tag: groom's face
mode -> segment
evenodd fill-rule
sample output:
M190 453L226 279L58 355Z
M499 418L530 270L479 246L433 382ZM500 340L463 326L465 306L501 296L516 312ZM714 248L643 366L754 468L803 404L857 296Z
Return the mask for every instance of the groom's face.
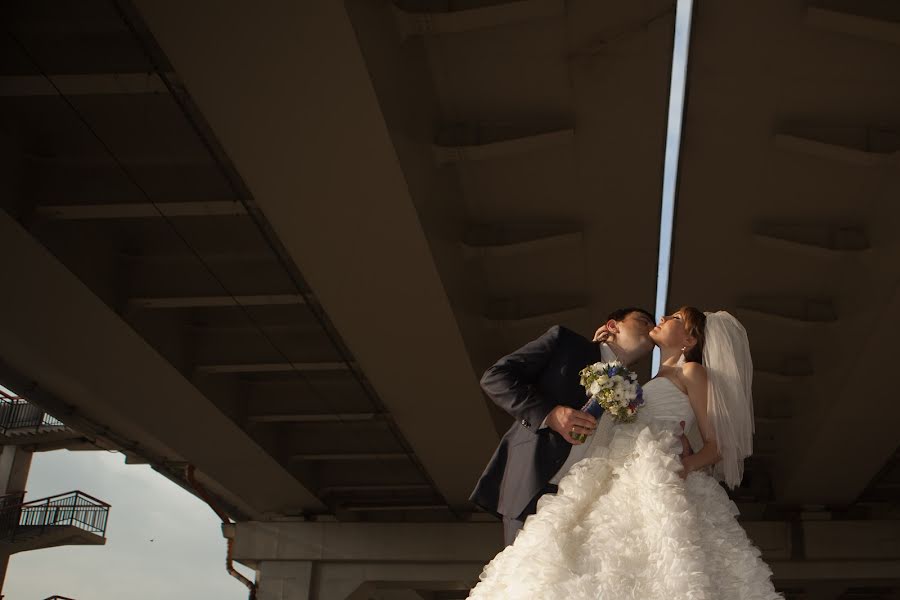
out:
M617 332L615 336L616 342L622 349L629 352L646 353L652 349L653 343L648 335L655 325L651 319L641 312L630 312L623 320L614 322Z

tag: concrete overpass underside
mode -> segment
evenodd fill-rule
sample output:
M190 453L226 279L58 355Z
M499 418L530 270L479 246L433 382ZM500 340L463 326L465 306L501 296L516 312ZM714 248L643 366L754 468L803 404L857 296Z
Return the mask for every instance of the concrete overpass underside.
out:
M611 309L628 303L652 306L667 95L674 12L668 1L624 7L612 2L474 2L436 11L432 2L312 2L257 6L212 2L84 3L69 11L50 1L14 3L7 26L0 83L5 181L3 236L17 251L3 254L4 272L18 293L4 299L2 356L11 386L99 438L107 430L135 461L150 461L171 474L192 463L208 486L242 517L325 514L341 520L467 520L473 511L467 497L510 419L483 398L476 379L493 360L559 322L589 334ZM596 262L623 253L632 267L616 271L614 286L597 274Z
M159 1L39 1L11 3L0 60L0 153L3 157L0 272L15 293L0 295L0 359L5 383L103 447L117 448L182 482L187 464L240 524L230 530L242 561L260 570L262 598L457 598L499 544L499 527L468 504L467 496L510 419L482 397L476 379L493 360L559 322L589 335L607 312L622 305L653 306L674 8L668 0L621 3L602 0L316 1L257 4ZM756 352L757 454L736 497L752 534L776 566L776 577L793 598L888 597L896 592L897 402L879 401L877 413L842 410L841 397L880 398L896 304L897 226L898 72L897 16L887 4L867 3L866 15L849 15L850 4L697 2L675 237L672 301L733 308L748 326ZM834 379L834 356L875 374L862 380ZM884 526L842 529L845 519L863 517ZM834 529L807 523L810 518L838 518ZM608 275L599 269L610 260L628 264Z

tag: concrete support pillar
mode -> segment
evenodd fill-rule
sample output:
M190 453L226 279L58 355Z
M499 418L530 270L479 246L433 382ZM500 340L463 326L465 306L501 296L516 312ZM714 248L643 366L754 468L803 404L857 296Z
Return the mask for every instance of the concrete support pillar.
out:
M248 522L224 526L225 536L234 539L234 559L258 571L259 600L419 600L450 591L461 593L473 585L486 562L502 548L501 526L496 522L468 523L353 523L292 521L288 522Z
M17 446L5 445L0 453L0 495L25 491L33 453ZM0 550L0 592L2 592L3 585L10 555Z
M323 562L300 560L268 560L260 562L257 568L258 595L256 600L422 600L425 595L431 597L437 592L469 590L484 565L480 563L452 564L388 563L369 562L357 563Z
M257 565L258 600L423 600L423 594L430 597L437 592L469 590L484 565L480 563L444 564L357 562L351 563L287 560L264 560Z
M4 597L2 593L3 586L5 582L5 576L8 566L10 554L6 552L0 552L0 600L3 600Z
M258 591L257 600L311 600L310 590L312 579L313 563L309 561L275 561L268 560L261 561L257 569Z
M33 453L16 446L7 445L3 446L2 453L0 453L0 495L25 491Z
M837 600L843 595L846 590L846 585L840 582L834 583L813 583L805 586L805 597L809 600Z
M401 563L381 563L377 562L355 563L342 563L325 562L316 564L311 598L315 600L421 600L427 596L432 597L437 592L462 592L471 589L483 567L483 562L462 563L424 564L415 562Z
M234 559L259 571L260 600L429 600L450 595L462 597L476 582L483 567L502 548L500 524L491 522L427 523L352 523L324 521L314 522L289 521L244 522L222 527L226 537L233 539ZM900 585L900 521L820 521L792 522L762 521L742 523L773 570L776 584L807 590L811 600L836 600L847 586L881 584ZM793 536L794 527L802 527L802 536ZM796 537L804 541L798 548L791 542Z

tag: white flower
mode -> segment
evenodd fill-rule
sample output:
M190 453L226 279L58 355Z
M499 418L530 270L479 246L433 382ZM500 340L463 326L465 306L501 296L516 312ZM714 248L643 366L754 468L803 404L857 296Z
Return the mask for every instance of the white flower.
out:
M595 363L581 370L581 384L590 396L596 400L600 405L620 422L630 422L638 410L629 406L637 397L640 386L637 382L637 374L623 366L621 362L615 361ZM610 376L608 371L614 367L619 371L616 375Z

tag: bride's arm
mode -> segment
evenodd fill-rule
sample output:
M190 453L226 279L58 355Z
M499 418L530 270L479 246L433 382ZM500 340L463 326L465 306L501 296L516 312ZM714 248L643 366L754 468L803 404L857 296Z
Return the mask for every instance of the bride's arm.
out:
M718 462L721 458L715 436L710 426L707 411L708 389L708 382L705 368L700 363L686 363L682 370L683 380L686 386L691 405L704 443L702 449L695 453L682 459L683 466L682 477L686 477L690 472L698 470Z

